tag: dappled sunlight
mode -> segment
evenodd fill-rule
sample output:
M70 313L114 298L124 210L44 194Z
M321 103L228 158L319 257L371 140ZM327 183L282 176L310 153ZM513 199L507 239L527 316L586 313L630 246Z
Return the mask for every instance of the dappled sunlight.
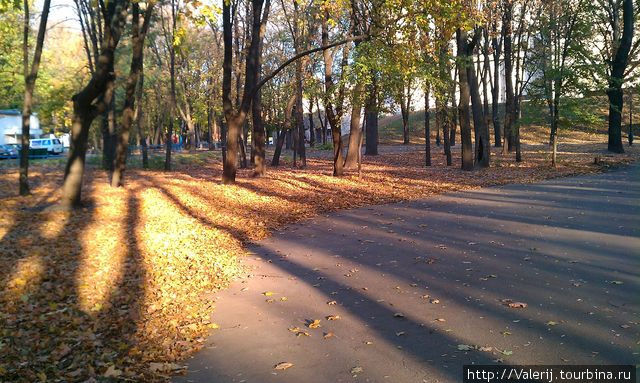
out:
M122 281L123 264L127 255L127 243L126 238L133 233L127 233L125 223L127 216L121 213L127 210L126 197L126 191L121 189L111 190L106 189L98 192L104 193L110 204L109 208L96 209L93 222L89 223L83 229L79 239L83 249L79 259L78 270L75 277L77 289L79 307L88 314L92 314L108 308L109 300L117 287Z
M5 291L8 299L16 301L20 299L26 302L29 298L29 294L35 290L43 277L44 265L42 260L43 250L39 249L34 251L32 255L22 259L16 264L15 269L11 276L7 279Z

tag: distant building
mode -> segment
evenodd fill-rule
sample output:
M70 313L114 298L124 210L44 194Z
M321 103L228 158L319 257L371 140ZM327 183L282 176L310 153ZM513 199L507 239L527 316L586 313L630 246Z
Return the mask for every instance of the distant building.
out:
M21 111L14 109L10 109L8 110L0 110L0 144L18 144L21 142L22 132L22 115ZM39 121L36 115L32 114L30 118L30 138L39 138L43 132L40 127Z

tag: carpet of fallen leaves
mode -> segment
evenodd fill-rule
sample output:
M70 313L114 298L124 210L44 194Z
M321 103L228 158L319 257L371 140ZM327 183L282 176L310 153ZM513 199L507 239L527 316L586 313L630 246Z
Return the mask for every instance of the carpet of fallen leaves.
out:
M602 155L602 144L562 146L557 169L549 167L547 147L525 145L524 162L518 163L510 156L493 155L491 168L469 172L460 171L457 158L452 167L444 166L441 150L434 148L434 165L423 168L424 154L417 146L410 150L387 150L385 155L365 159L361 179L354 171L339 179L331 176L330 162L317 153L305 169L292 169L288 163L258 179L250 177L250 170L239 170L237 185L225 186L220 183L221 165L215 159L204 165L183 165L170 173L129 170L126 188L110 189L103 171L90 168L85 180L84 197L87 207L71 213L48 208L56 204L63 169L34 165L31 172L32 197L17 197L17 170L7 168L0 170L0 381L91 381L117 379L161 381L180 370L179 361L198 348L208 333L216 328L211 294L242 274L239 257L244 254L243 243L263 238L276 228L326 211L424 197L437 193L515 182L530 182L566 175L595 172L638 158L638 151L608 157L599 165L594 164L594 155Z

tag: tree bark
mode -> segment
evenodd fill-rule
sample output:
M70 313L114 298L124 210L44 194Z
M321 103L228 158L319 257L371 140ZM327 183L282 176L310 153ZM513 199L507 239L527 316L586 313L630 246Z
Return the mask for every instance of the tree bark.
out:
M503 16L503 30L504 54L505 76L505 90L506 94L505 111L505 116L503 136L505 141L505 145L503 145L503 154L506 154L512 150L513 141L512 136L512 121L514 105L513 71L512 64L512 12L513 4L509 1L505 1L505 8Z
M28 40L30 28L29 21L30 17L28 0L24 0L23 60L23 65L25 84L25 88L22 115L20 164L19 185L19 191L20 195L27 195L30 193L28 181L28 167L30 136L30 121L32 110L33 95L38 74L44 42L48 17L51 0L45 0L43 6L33 59L29 69L29 53Z
M458 108L458 115L460 123L461 148L462 152L462 170L473 170L474 165L473 150L471 139L470 112L469 107L469 100L470 98L467 67L469 66L470 57L468 51L467 32L459 28L456 32L456 37L458 49L457 58L459 84L460 94Z
M429 102L430 84L427 83L425 87L424 104L424 114L425 120L424 124L425 132L425 166L431 166L431 161L430 138L430 119Z
M365 121L366 125L365 132L366 138L365 151L365 155L378 155L378 91L376 78L374 74L372 83L369 85L367 101L365 107Z
M134 118L135 103L136 99L135 94L143 67L143 56L144 42L149 25L153 7L153 3L148 3L141 26L140 21L140 11L138 3L134 2L132 5L132 56L129 76L126 83L124 109L123 107L121 128L116 148L114 170L111 181L111 187L117 187L124 186L124 176L129 140L129 134Z
M484 106L480 97L478 80L476 76L476 72L474 66L470 64L466 66L467 78L472 104L475 139L474 146L474 164L478 167L489 167L490 161L490 151L489 132L487 123L484 112ZM468 46L467 57L471 59L474 47L476 43ZM476 28L473 41L478 41L480 34L482 33L480 29Z
M493 79L491 91L492 91L492 104L491 108L492 112L492 119L494 131L494 147L502 147L501 129L500 122L499 106L500 84L500 66L501 44L496 35L495 24L494 25L494 37L492 38L493 56L494 63L493 70Z
M358 80L353 91L353 96L350 123L349 146L344 167L348 169L351 169L357 166L360 148L360 144L362 140L362 135L361 116L363 107L362 94L364 89L364 85L361 80Z
M113 81L114 71L114 55L127 15L126 11L130 2L126 0L111 0L107 5L103 13L105 18L104 27L104 34L100 56L96 63L96 70L89 82L81 91L72 97L73 105L71 149L66 167L62 189L62 195L61 204L68 208L80 206L81 202L81 188L84 171L88 134L91 123L106 107L104 100L109 99L111 95L104 95L109 81Z

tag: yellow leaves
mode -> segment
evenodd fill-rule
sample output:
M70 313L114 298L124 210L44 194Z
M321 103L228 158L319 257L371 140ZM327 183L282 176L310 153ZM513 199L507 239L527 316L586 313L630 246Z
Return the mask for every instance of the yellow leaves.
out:
M326 316L326 320L333 321L341 319L342 318L338 315L328 315L330 316Z
M314 320L310 320L307 324L308 327L312 329L316 329L321 327L320 322L320 320L316 319Z
M262 293L264 296L268 296L268 297L273 295L277 293L275 293L270 291L267 291Z

